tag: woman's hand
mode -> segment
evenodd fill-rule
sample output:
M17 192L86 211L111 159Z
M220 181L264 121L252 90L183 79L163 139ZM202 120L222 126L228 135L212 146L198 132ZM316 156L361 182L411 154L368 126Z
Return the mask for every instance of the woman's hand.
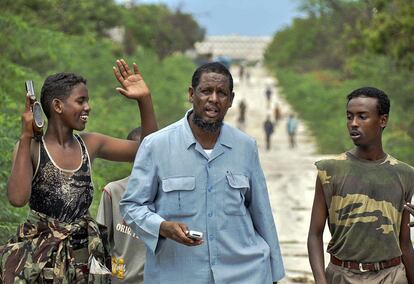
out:
M150 91L145 82L136 64L134 62L133 65L134 73L130 70L128 65L124 59L116 60L117 68L113 67L114 74L116 78L122 86L122 88L120 87L116 88L117 91L128 98L133 99L139 100L142 98L150 96Z
M21 134L21 138L26 138L30 139L34 136L33 127L33 120L34 120L32 111L31 110L31 104L29 96L27 94L25 104L25 109L21 116L22 126Z

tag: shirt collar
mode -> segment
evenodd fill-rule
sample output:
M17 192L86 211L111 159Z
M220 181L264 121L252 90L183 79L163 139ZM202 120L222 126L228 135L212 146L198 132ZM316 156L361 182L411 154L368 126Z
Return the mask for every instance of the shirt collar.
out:
M185 145L185 146L188 150L189 147L197 142L193 134L188 121L188 116L192 113L193 109L189 109L186 113L183 119L182 118L184 128L183 129L183 137Z
M184 127L183 136L184 142L187 149L192 145L197 143L197 142L193 134L188 121L188 116L192 113L193 109L189 109L186 113L183 119L182 119ZM220 134L217 140L216 144L218 143L225 146L229 148L232 148L234 143L234 137L227 124L223 123L223 125L221 129Z

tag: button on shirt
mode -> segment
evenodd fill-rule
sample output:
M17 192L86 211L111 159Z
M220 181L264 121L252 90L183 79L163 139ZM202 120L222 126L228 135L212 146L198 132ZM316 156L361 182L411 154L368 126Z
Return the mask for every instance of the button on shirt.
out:
M183 119L145 138L139 149L127 188L120 205L121 212L125 220L147 245L147 252L144 276L145 283L233 283L271 283L284 277L284 271L277 234L269 201L265 179L259 162L257 146L254 140L239 130L224 124L211 154L207 155L193 135L187 119L190 110ZM185 223L189 229L203 232L204 243L193 248L159 236L160 223L167 220Z

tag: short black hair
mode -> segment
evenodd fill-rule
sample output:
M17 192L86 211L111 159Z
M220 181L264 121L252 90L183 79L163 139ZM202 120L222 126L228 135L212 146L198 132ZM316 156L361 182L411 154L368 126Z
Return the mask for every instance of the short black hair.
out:
M212 63L207 63L203 65L202 65L196 69L192 77L192 89L196 89L200 82L200 79L203 73L216 73L221 74L227 77L229 81L229 86L231 93L233 90L233 79L231 74L227 68L222 64L218 62L210 62Z
M388 116L390 109L390 101L386 93L383 91L377 88L373 87L363 87L355 90L348 94L347 99L347 105L353 98L362 97L367 97L376 98L377 100L377 106L378 114L381 115L387 114Z
M40 101L44 112L47 118L50 118L51 113L51 103L55 98L59 99L63 101L67 98L74 87L82 83L86 85L86 79L81 76L77 75L73 73L69 73L61 72L47 77L42 87Z
M127 137L127 140L138 141L140 141L141 137L142 129L141 127L137 127L130 131L130 132Z

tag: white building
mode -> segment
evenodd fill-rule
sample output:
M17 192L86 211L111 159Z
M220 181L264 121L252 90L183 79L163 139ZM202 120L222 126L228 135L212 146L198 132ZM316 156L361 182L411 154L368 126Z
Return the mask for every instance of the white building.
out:
M202 55L211 54L212 58L220 57L221 56L230 58L233 61L261 61L266 48L271 41L272 37L257 37L245 36L232 35L228 36L206 36L203 42L197 42L195 45L196 54Z

